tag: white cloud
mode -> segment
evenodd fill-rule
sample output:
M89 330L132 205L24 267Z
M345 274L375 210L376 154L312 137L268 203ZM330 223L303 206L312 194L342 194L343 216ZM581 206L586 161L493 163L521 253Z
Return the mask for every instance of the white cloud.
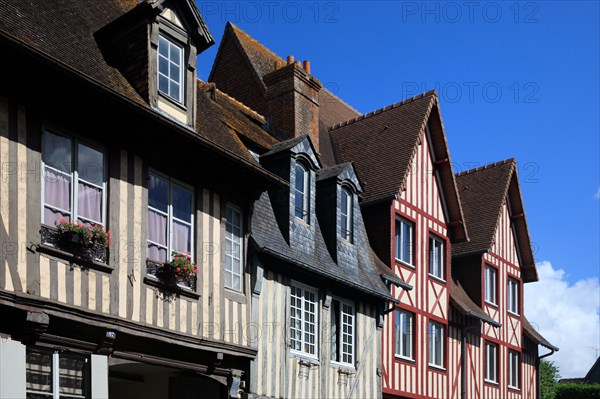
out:
M548 260L537 263L539 282L525 284L525 312L529 321L552 344L561 349L546 360L554 361L559 368L562 378L584 377L600 352L600 285L597 277L579 280L573 284L569 284L565 277L565 271L561 269L554 269ZM540 352L546 352L545 348L540 348Z

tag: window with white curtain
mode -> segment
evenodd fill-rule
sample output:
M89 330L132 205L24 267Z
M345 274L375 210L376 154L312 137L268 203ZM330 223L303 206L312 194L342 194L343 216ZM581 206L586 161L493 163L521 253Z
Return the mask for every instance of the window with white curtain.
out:
M507 310L511 313L518 315L519 313L519 282L512 278L508 278L507 301Z
M106 191L105 154L100 150L76 139L46 131L42 134L42 171L43 175L42 184L42 220L45 225L54 226L61 220L82 224L87 226L106 225Z
M430 236L429 241L429 274L439 279L444 280L445 259L444 248L444 241L439 238L434 236Z
M190 255L193 262L194 256L193 252L194 220L193 192L191 188L165 176L152 172L148 176L148 208L147 257L153 261L166 262L171 260L172 252Z
M484 285L485 297L485 302L495 305L497 304L497 269L491 266L487 265L485 267Z
M414 314L403 310L396 310L395 325L395 352L396 356L407 359L413 360L413 350L414 328Z
M242 292L243 280L243 235L242 214L240 209L230 204L226 204L225 243L226 246L224 259L225 263L224 268L224 283L226 287Z
M395 258L404 263L411 265L413 264L413 236L414 224L403 218L397 218L395 224Z

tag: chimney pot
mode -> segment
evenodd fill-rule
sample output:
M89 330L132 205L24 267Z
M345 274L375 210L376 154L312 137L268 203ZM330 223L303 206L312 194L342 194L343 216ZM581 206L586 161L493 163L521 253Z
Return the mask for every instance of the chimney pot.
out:
M278 60L277 59L274 63L274 71L280 69L281 67L281 62Z
M295 61L295 66L299 68L302 68L302 65L300 61Z
M292 55L288 55L287 59L287 63L288 65L294 63L294 56Z
M310 65L310 61L309 60L305 60L303 63L304 70L309 74L311 73Z

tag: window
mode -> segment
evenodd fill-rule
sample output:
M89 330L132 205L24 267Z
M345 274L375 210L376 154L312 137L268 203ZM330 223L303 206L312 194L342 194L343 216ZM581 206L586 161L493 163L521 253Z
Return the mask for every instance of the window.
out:
M333 300L331 310L332 339L331 340L331 360L337 362L349 365L354 366L354 306L348 303L336 300Z
M148 221L147 254L148 258L155 261L166 262L170 260L173 252L188 254L193 258L193 238L194 232L193 219L193 193L191 189L175 182L171 179L151 172L148 177Z
M351 242L352 240L352 233L353 225L352 220L353 214L352 209L353 211L353 198L352 194L348 188L342 186L341 191L340 218L340 234L341 238Z
M317 357L317 329L318 325L317 304L317 295L315 291L309 288L291 285L290 310L290 336L291 350L315 357Z
M444 326L441 324L436 322L430 321L429 324L429 357L428 361L429 365L441 368L445 367L444 366Z
M508 353L509 355L509 365L508 386L511 388L519 389L519 380L520 364L519 353L510 349Z
M490 342L486 342L486 347L485 360L486 364L485 375L485 380L488 382L497 383L497 370L498 360L497 356L498 350L498 346L495 344Z
M405 219L397 218L395 225L395 258L407 264L412 265L413 263L413 224Z
M31 399L54 398L84 398L89 397L88 387L89 373L88 374L89 365L88 358L84 356L65 352L55 352L28 347L26 350L26 398Z
M240 210L229 203L226 207L225 246L225 263L224 272L225 286L238 291L242 291L243 272L243 237L242 214Z
M488 303L495 305L497 304L497 271L493 266L486 265L485 268L484 282L485 300Z
M514 279L510 278L508 280L507 305L508 311L514 314L519 315L519 282Z
M173 42L162 35L159 35L158 52L158 88L159 92L167 96L180 103L184 102L183 101L183 48Z
M444 281L444 242L440 239L434 236L430 236L429 241L429 274Z
M307 167L300 162L296 162L295 171L295 216L300 219L301 219L307 223L309 222L309 206L310 190L309 171Z
M414 314L401 310L396 310L395 328L396 326L395 335L395 354L400 357L413 360Z
M45 131L42 138L43 207L42 214L43 223L53 227L59 220L63 219L76 223L80 223L88 226L95 225L105 226L106 220L106 191L105 160L104 153L77 140L69 138Z

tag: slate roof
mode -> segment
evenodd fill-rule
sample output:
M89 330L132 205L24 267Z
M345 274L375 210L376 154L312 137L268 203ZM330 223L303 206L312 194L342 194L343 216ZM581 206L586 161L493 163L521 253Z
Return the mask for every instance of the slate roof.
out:
M487 252L493 244L494 236L501 213L505 198L509 198L513 215L523 215L519 218L512 221L516 229L516 240L520 251L521 265L525 281L537 281L537 275L519 187L515 160L512 158L480 167L457 174L456 180L461 198L465 215L465 219L470 235L470 242L455 243L452 247L452 256L459 256Z
M251 220L251 236L261 252L333 281L340 283L372 296L393 302L397 302L381 279L381 274L388 273L378 267L376 255L370 250L365 250L368 246L357 251L358 258L357 267L340 267L331 257L325 243L318 221L316 221L314 241L315 246L314 255L308 255L304 252L288 245L280 230L275 217L270 198L268 193L263 193L259 200L255 202Z
M222 47L225 41L232 39L241 51L254 72L254 78L258 86L262 88L261 93L246 93L247 96L265 96L266 90L262 77L274 71L275 62L285 65L286 61L253 38L234 24L227 22L221 45ZM335 162L329 141L329 128L338 122L357 117L360 113L324 87L319 91L319 120L320 142L320 154L321 162L325 165L333 165ZM258 112L266 114L267 109L259 109L258 102L256 106ZM212 81L214 67L208 81Z
M106 62L95 38L94 33L136 7L142 7L147 1L131 0L104 0L100 2L75 0L48 1L26 0L0 0L0 40L7 40L20 45L25 50L42 56L77 76L93 83L101 90L107 90L113 95L135 104L146 111L165 119L147 104L119 71ZM198 115L195 135L201 143L205 143L218 152L226 153L227 157L240 160L242 165L250 167L262 175L282 183L280 179L263 169L242 144L238 135L247 135L267 149L274 141L265 136L256 125L248 122L248 118L239 116L247 112L241 104L219 102L217 95L213 101L207 96L201 82L199 82L198 99ZM182 127L185 132L190 133L189 129Z
M460 283L450 278L449 286L451 303L464 315L476 318L495 327L501 327L501 324L495 321L487 315L481 307L474 303L460 284Z
M529 322L525 316L522 317L523 332L531 339L536 343L541 345L553 351L557 351L560 349L553 345L548 341L540 334L534 328Z

